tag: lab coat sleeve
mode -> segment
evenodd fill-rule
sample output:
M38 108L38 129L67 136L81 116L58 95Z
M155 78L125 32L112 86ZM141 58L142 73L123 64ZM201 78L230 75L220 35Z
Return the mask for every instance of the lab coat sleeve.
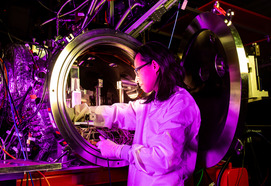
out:
M134 164L139 171L142 171L149 175L162 175L174 171L178 169L186 169L188 164L189 164L187 156L190 156L192 154L196 155L197 151L197 144L195 145L195 149L186 149L187 144L191 141L196 141L196 144L198 139L191 139L193 138L197 138L197 134L199 129L200 121L200 115L199 110L193 99L187 98L189 99L184 98L183 100L178 100L177 102L160 113L159 112L159 116L152 116L157 118L150 125L158 126L156 130L154 126L155 134L147 137L147 145L134 144L130 146L125 145L121 152L121 158L126 159L130 164ZM191 163L195 164L196 157L194 157ZM193 124L197 127L192 127ZM191 131L192 128L195 131ZM189 151L193 151L195 152L187 152Z
M136 101L135 102L123 103L116 103L110 106L101 106L95 107L96 120L94 121L94 125L96 126L112 128L113 125L116 125L118 128L130 130L135 130L136 116L136 108L140 103Z

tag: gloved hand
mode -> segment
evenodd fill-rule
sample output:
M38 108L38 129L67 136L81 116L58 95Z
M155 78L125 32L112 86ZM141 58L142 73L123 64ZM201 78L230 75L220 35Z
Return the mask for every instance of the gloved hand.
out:
M102 156L108 158L120 158L121 148L122 150L123 145L119 145L108 139L106 139L101 136L99 136L99 137L101 141L100 141L96 144L98 149L100 149Z

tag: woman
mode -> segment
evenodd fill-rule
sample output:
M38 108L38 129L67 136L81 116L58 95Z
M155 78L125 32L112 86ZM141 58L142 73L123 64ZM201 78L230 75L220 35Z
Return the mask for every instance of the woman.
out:
M134 61L136 79L144 92L149 93L147 98L143 100L139 100L126 104L122 103L118 103L111 106L100 106L93 110L97 115L96 125L104 126L110 128L114 125L124 129L135 130L133 145L118 145L108 139L101 138L97 145L104 157L111 158L119 158L127 160L129 163L128 185L142 186L143 185L184 185L185 181L191 176L195 168L198 144L198 133L200 125L200 113L199 109L191 95L182 86L182 75L180 66L177 64L174 57L165 46L157 42L149 42L139 48Z

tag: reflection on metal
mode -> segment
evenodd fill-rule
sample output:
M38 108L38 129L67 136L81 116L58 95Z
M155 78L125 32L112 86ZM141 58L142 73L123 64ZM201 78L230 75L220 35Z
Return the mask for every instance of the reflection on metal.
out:
M61 163L54 163L42 162L38 162L30 160L14 159L10 159L8 160L1 160L0 163L0 175L4 173L4 174L21 173L33 171L42 171L46 170L46 171L50 170L54 170L61 169L62 167ZM2 181L1 179L0 181Z
M117 81L117 88L119 91L119 101L120 103L124 103L124 92L122 86L122 82L121 81Z
M138 88L139 88L136 82L134 81L136 80L132 80L124 79L122 77L121 81L122 87L123 89L126 93L131 99L135 99L139 97Z
M234 137L240 118L241 97L246 90L242 90L242 85L246 83L247 77L247 71L243 68L246 63L243 58L244 50L241 40L237 31L232 25L227 26L222 17L212 13L202 13L195 18L185 31L183 37L188 39L179 45L181 50L179 56L181 56L183 65L186 71L185 83L187 84L201 111L202 121L199 136L199 149L197 167L209 167L213 166L221 160L226 154L229 149Z
M159 0L156 4L149 9L145 14L126 30L124 32L136 38L138 35L156 21L154 20L152 16L153 14L155 18L156 17L155 15L156 13L160 15L161 16L174 5L177 1L178 0L168 0L170 1L164 0ZM159 13L162 9L163 13Z
M97 2L97 0L93 0L90 5L87 13L81 26L81 29L83 29L86 23L88 18L90 17L88 16L91 16L94 10L95 6Z
M251 55L249 56L248 57L249 61L248 65L249 63L249 102L261 100L263 96L264 97L268 97L268 91L261 90L261 88L260 81L258 81L260 77L259 76L257 69L256 60L253 55L252 57Z
M60 132L73 151L84 159L97 165L108 166L108 162L110 167L118 167L127 165L127 162L119 159L109 159L109 161L101 156L100 151L93 145L83 138L77 130L68 113L70 109L66 104L67 96L66 92L68 78L70 74L71 69L74 64L78 64L80 71L80 86L85 89L95 93L95 87L98 79L103 79L103 87L101 90L101 104L111 104L115 102L119 102L117 94L116 82L123 79L127 81L135 79L132 62L135 54L135 49L142 44L132 37L131 36L108 29L96 29L85 33L77 37L63 49L55 59L54 63L51 68L49 91L51 108L54 118ZM129 101L131 98L125 93L125 102ZM117 64L112 67L108 64L113 64L111 63ZM130 87L135 83L132 80ZM95 105L96 103L91 102L91 105ZM86 60L91 58L96 60ZM85 124L89 126L90 122Z
M215 68L218 75L222 78L225 74L227 69L226 68L226 62L225 62L223 57L221 57L218 55L216 55L215 58Z
M96 88L96 106L100 106L101 104L101 89L103 86L103 80L102 79L98 79L98 85L94 88Z
M124 21L128 15L130 12L131 14L131 12L134 8L138 6L143 7L143 5L139 3L135 3L134 5L133 3L133 6L128 8L122 17L117 24L115 28L115 30L118 30L121 25Z

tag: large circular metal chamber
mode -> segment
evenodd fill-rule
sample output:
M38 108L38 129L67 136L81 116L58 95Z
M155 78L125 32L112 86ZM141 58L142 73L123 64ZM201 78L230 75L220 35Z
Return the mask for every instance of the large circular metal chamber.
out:
M141 43L131 36L108 29L96 29L87 32L77 37L72 41L60 52L51 68L50 83L49 88L51 109L54 117L55 122L61 134L65 140L70 146L74 152L84 159L94 164L104 166L116 167L127 166L126 162L118 159L107 159L102 157L96 146L89 142L89 138L96 139L97 131L93 129L88 125L75 125L70 116L68 110L73 107L78 97L86 102L87 105L112 104L116 102L126 102L134 98L134 94L130 94L127 92L136 92L136 85L133 81L135 77L133 69L133 58L135 54L135 50ZM128 91L124 92L123 99L119 95L119 89L116 82L122 82L121 90L125 90L125 86ZM113 131L118 134L123 133L123 131ZM95 96L100 96L101 99L95 100ZM83 95L84 91L87 96L85 100ZM125 136L130 135L130 133L126 133Z
M212 13L202 13L195 18L185 31L183 37L188 39L180 44L180 54L186 73L185 81L192 95L195 99L200 109L202 121L199 136L199 146L197 167L209 167L213 166L223 159L232 144L235 135L237 130L237 124L242 125L241 120L241 113L242 97L246 91L247 75L247 71L242 69L247 69L247 62L242 42L238 33L234 26L225 24L225 18Z
M133 59L136 49L141 43L131 36L109 29L96 29L85 33L77 37L71 42L56 56L50 71L50 83L49 88L51 109L58 129L65 140L76 154L88 161L97 165L114 167L127 166L126 162L118 159L106 159L101 156L100 151L89 141L97 138L98 133L106 133L100 129L94 129L87 124L77 124L71 118L69 111L76 104L77 96L88 105L110 105L117 102L127 102L134 99L138 96L137 86L134 82ZM241 119L242 96L247 92L244 88L247 82L247 71L242 69L247 63L245 54L241 39L233 25L228 25L224 22L224 18L212 13L202 13L195 18L185 31L183 36L184 40L180 45L180 53L182 64L186 71L185 82L200 108L202 121L199 136L198 167L210 167L218 163L227 153L232 143ZM107 134L117 138L115 134L129 137L117 139L118 143L131 143L132 133L125 131L109 131ZM122 90L125 90L123 96L120 96ZM84 97L85 91L87 95L88 99ZM120 89L118 82L122 84ZM99 99L95 99L98 95Z

